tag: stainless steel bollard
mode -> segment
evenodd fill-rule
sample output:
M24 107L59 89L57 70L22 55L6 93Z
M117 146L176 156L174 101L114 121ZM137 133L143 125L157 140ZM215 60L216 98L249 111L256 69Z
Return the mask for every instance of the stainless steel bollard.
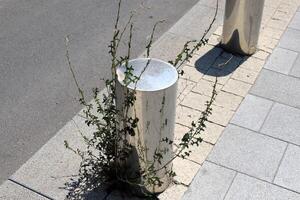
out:
M174 66L158 59L139 58L129 61L129 66L132 66L134 75L139 76L142 72L142 75L136 85L133 83L128 85L129 90L136 88L136 99L133 107L129 110L128 115L139 119L138 126L135 131L136 135L127 139L135 148L135 156L131 157L130 166L133 172L138 169L138 165L143 169L147 168L147 164L153 163L156 150L165 151L161 163L155 162L155 169L159 169L169 161L173 156L173 152L172 145L161 142L163 138L168 138L173 141L174 139L175 114L176 110L176 98L178 74ZM116 90L117 99L117 107L121 109L124 101L124 92L126 88L123 83L125 75L125 67L122 66L117 69L117 74L118 78ZM170 170L172 166L171 162L167 167L168 168L159 171L155 174L165 183L161 186L143 188L148 192L153 193L159 193L164 191L169 185L171 181L169 177L166 174L166 170Z
M264 0L226 0L225 12L223 28L222 40L221 44L224 49L234 53L249 55L253 54L256 50L261 22L264 4Z

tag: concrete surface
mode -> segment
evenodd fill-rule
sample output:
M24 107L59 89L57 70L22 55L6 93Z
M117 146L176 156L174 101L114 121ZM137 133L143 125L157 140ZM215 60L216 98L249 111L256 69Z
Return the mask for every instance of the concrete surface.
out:
M70 53L80 85L89 93L93 87L103 88L103 83L99 78L108 78L110 69L109 64L108 46L112 36L113 25L117 6L117 0L31 0L27 1L21 0L1 0L0 5L0 164L0 183L6 179L23 163L29 158L61 128L68 121L79 111L81 107L78 102L78 94L66 63L64 38L67 34L71 35ZM151 0L131 0L123 2L121 24L125 22L129 16L131 9L136 11L134 38L132 56L136 56L142 53L151 32L153 24L158 20L167 19L166 23L158 28L154 40L158 38L189 10L198 0L163 0L158 2Z

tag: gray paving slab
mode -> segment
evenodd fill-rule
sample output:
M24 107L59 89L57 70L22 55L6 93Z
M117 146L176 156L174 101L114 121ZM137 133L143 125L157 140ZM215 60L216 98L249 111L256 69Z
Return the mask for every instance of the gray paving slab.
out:
M257 131L259 130L263 123L273 103L274 102L262 98L251 95L247 95L241 104L231 121L231 123L250 129ZM253 109L255 109L255 112L253 112Z
M298 57L293 66L289 74L296 77L300 78L300 55L298 55Z
M64 189L65 183L70 181L71 176L77 175L80 162L80 158L72 152L64 147L64 140L67 140L71 146L75 148L84 149L84 142L79 132L78 126L83 133L88 135L91 131L88 127L84 125L84 119L75 115L74 122L70 121L31 158L16 172L11 177L11 179L25 185L50 197L54 199L64 199L68 191Z
M277 138L290 142L295 144L300 145L300 109L288 106L282 104L276 103L272 108L260 132L271 136Z
M230 124L226 128L218 142L213 149L207 160L252 176L257 177L264 180L271 181L274 177L287 144L278 140L273 139L269 137L253 132L247 129L241 128Z
M300 199L300 194L290 191L274 185L242 174L238 174L234 180L234 181L231 187L226 196L225 200L296 200Z
M251 88L250 93L253 94L273 100L281 103L300 108L300 80L297 78L295 78L275 72L269 70L263 69L261 73L256 81L255 85Z
M172 33L183 36L188 37L191 39L199 39L202 37L203 33L206 29L208 29L209 22L211 22L214 16L216 8L205 6L202 4L198 3L169 30ZM223 11L219 8L217 18L215 22L212 27L211 31L208 33L212 33L221 23L223 19ZM215 5L215 0L207 4Z
M9 181L5 181L0 187L0 199L3 200L49 200L49 199L38 194L21 186L14 183L8 180Z
M188 190L187 190L181 200L191 200L195 199L212 200L219 200L223 199L233 180L235 176L236 172L214 164L209 162L205 162L194 178Z
M274 183L298 192L300 193L300 148L299 146L291 145L290 143L284 157L277 174L275 178Z
M290 21L289 27L295 29L300 30L300 11L296 12L291 22Z
M283 35L279 42L278 46L284 48L299 52L300 52L300 30L293 29L291 28L287 28L286 32Z
M275 48L264 67L264 68L279 72L288 75L289 72L293 66L294 63L297 58L298 54L297 52L285 49L278 47L279 48Z

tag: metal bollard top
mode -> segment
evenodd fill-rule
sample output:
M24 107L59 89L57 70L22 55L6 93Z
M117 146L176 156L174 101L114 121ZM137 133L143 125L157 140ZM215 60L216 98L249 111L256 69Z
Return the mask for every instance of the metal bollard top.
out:
M131 89L135 89L138 91L156 91L163 90L171 86L176 83L178 79L178 75L177 71L174 66L164 61L158 59L150 58L139 58L128 61L130 62L127 64L133 68L133 72L132 72L134 76L141 77L136 83L130 83L127 87ZM116 72L118 77L118 81L124 86L125 73L126 69L124 64L117 68Z

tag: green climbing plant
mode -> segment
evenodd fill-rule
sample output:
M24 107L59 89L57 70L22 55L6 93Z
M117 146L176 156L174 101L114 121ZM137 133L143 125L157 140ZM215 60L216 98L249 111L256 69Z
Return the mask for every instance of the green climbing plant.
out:
M155 149L154 157L149 160L144 156L147 149L139 139L139 119L135 116L128 114L135 104L136 98L136 87L130 90L127 86L131 84L136 85L151 62L150 58L146 64L143 71L139 75L135 75L134 69L129 63L131 56L133 32L134 25L132 20L135 15L131 14L126 24L121 29L119 23L122 1L123 0L119 0L117 12L112 39L109 45L109 52L111 59L111 78L104 80L106 91L103 95L98 88L93 88L93 101L89 102L86 100L84 92L81 88L76 78L75 72L70 58L69 49L70 36L66 36L66 59L80 96L79 103L84 106L83 115L86 125L93 128L94 131L92 135L88 136L81 134L86 145L86 149L81 149L75 148L69 145L68 141L64 141L67 148L77 154L81 159L78 176L76 180L70 181L66 185L70 192L67 196L67 199L86 199L89 193L103 187L107 190L107 194L116 189L134 194L142 195L145 198L155 199L157 195L146 190L144 188L155 187L159 187L164 183L158 173L162 171L171 179L176 176L176 172L169 167L173 160L179 157L184 159L188 158L191 152L190 147L199 145L202 141L201 134L205 129L205 124L212 112L212 105L217 94L216 89L217 79L214 84L212 93L210 99L206 104L206 109L202 112L197 121L192 121L190 130L182 137L179 143L175 145L173 140L169 138L161 138L160 143L164 143L169 148L159 148ZM173 61L169 61L178 71L178 75L183 75L182 65L190 59L197 50L208 42L206 36L211 28L216 18L218 9L218 2L214 18L200 40L192 40L185 43L181 51ZM117 68L124 65L125 70L123 83L124 88L122 108L119 108L116 103L118 96L116 91L118 82ZM163 20L154 24L149 40L146 46L146 58L150 57L156 28L164 22ZM138 169L133 173L130 164L129 159L132 155L136 150L140 164ZM120 44L125 41L127 44L127 50L125 55L120 55ZM168 150L173 151L172 157L166 162L161 163ZM130 143L127 137L138 137L138 142L136 146ZM161 110L164 109L165 98L161 103ZM129 33L127 39L125 39L125 33ZM172 146L176 146L175 150Z

